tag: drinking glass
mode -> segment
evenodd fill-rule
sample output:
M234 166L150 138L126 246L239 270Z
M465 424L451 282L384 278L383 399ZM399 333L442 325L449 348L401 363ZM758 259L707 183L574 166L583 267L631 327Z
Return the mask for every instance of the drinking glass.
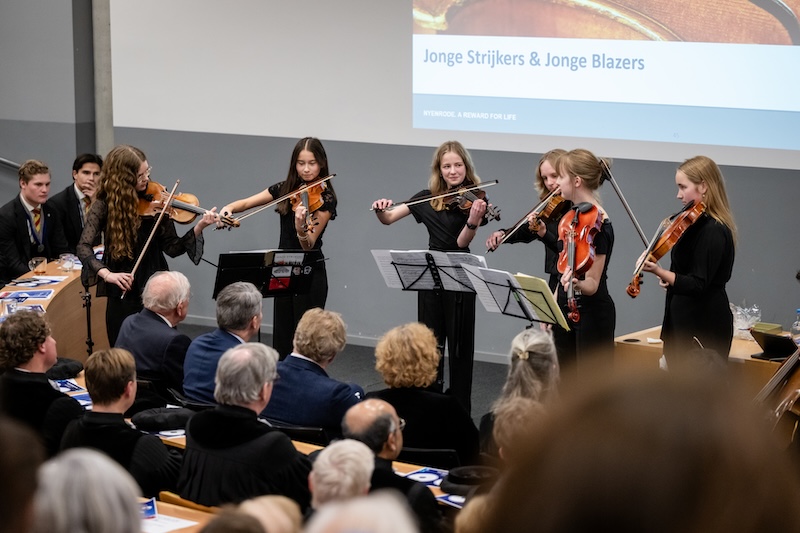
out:
M34 257L29 261L28 266L32 270L34 274L42 274L46 273L47 259L43 257Z

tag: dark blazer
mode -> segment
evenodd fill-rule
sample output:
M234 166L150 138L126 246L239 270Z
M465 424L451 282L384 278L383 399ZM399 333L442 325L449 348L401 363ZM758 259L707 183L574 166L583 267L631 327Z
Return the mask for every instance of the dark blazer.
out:
M49 456L55 455L58 451L64 430L71 421L83 415L83 407L74 399L55 389L44 373L33 373L12 369L6 371L0 378L0 412L28 425L42 438Z
M478 431L472 419L457 399L453 396L425 389L409 387L410 388L393 388L370 392L366 397L381 399L391 404L401 418L405 419L407 425L403 431L403 440L404 446L419 448L456 449L461 465L477 464L479 446Z
M226 350L237 345L241 342L238 338L224 330L218 328L213 331L196 337L191 343L187 351L184 366L184 374L183 387L184 393L189 399L204 402L215 403L214 393L215 383L215 375L219 359Z
M63 228L59 222L57 213L54 208L46 203L41 206L44 226L43 244L45 249L41 252L36 251L29 235L28 218L25 208L18 195L13 200L0 207L0 286L4 285L9 281L25 273L29 272L28 263L32 257L41 256L50 259L57 259L61 253L66 253L68 248Z
M417 520L421 533L433 533L442 531L440 515L437 502L431 491L426 485L395 474L390 460L375 456L375 466L371 480L370 492L387 489L397 490L407 501Z
M137 378L154 382L158 391L169 400L169 395L163 391L167 387L182 390L184 361L191 339L170 326L156 313L147 309L144 309L138 313L128 316L123 323L114 347L125 348L133 354L136 362Z
M277 364L279 379L275 381L270 401L262 416L291 424L324 428L332 436L341 435L341 421L348 408L362 400L364 395L363 389L356 384L340 382L329 377L323 368L311 361L291 355Z
M77 197L73 183L47 201L47 205L53 207L57 213L58 219L63 229L69 251L74 254L83 229L83 220L82 215L83 207ZM93 244L93 246L100 244L100 235L98 235Z
M310 504L310 492L308 486L308 478L311 468L308 458L296 450L287 436L258 419L256 413L249 409L237 406L219 405L213 409L199 412L192 417L186 427L186 447L178 485L178 492L182 497L204 505L214 506L226 503L238 503L246 499L267 494L277 494L286 496L296 501L304 511Z

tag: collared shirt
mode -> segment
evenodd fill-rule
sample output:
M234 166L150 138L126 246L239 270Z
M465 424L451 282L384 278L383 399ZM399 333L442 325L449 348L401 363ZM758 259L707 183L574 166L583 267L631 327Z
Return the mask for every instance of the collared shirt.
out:
M23 205L27 210L32 220L33 216L33 209L38 208L42 209L41 208L41 204L36 206L32 205L33 204L28 203L22 194L20 194L19 197Z
M173 325L167 318L160 314L152 310L150 310L158 316L171 328L175 328L176 326L177 325Z
M318 362L303 355L295 353L296 352L291 352L289 355L297 358L309 361L323 368Z

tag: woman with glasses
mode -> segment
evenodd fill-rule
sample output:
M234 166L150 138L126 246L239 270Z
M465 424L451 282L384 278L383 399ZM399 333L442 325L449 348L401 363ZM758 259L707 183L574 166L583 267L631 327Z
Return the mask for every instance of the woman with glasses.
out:
M144 197L148 185L151 168L144 153L139 148L121 144L111 150L104 161L99 189L90 209L77 249L77 254L83 264L82 279L85 286L97 285L97 296L107 296L106 326L110 345L114 345L122 323L127 316L139 312L143 307L141 296L145 283L154 272L169 270L164 254L174 258L185 253L197 265L203 254L203 230L217 221L213 210L205 214L194 227L179 238L173 221L164 216L146 250L142 252L158 217L138 215L139 199ZM103 233L105 249L102 259L96 259L92 245L97 235ZM132 269L141 256L140 264L134 275Z

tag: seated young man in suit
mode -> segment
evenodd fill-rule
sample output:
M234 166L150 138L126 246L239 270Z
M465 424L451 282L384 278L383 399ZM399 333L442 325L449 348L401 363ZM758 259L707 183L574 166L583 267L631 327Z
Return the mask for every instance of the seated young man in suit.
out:
M0 287L30 270L28 263L32 257L44 257L48 259L57 259L61 253L67 253L67 242L56 212L47 202L50 190L51 180L49 168L42 162L28 159L18 170L20 194L0 208Z
M276 367L278 356L276 351L260 343L244 343L231 348L222 355L217 366L215 396L218 405L214 408L196 413L186 426L186 448L177 491L182 497L204 505L215 506L226 503L235 503L264 494L279 494L295 500L304 511L310 503L308 478L311 468L308 458L296 450L287 436L258 418L258 414L269 404L277 374Z
M84 226L85 216L88 211L99 184L102 164L102 157L96 154L86 153L80 155L74 160L72 174L73 182L60 192L52 197L48 202L57 212L59 222L63 228L69 251L74 254ZM92 244L96 245L101 242L98 234L97 242Z
M342 431L345 438L357 440L367 445L375 455L375 465L371 480L370 491L385 489L393 489L400 492L406 499L410 507L416 516L421 533L441 532L441 517L436 500L429 488L425 485L395 474L392 468L392 461L397 458L403 446L403 430L405 423L397 414L393 406L384 400L376 399L368 399L349 408L342 422Z
M328 376L326 369L346 344L345 325L340 314L318 308L314 308L305 312L298 324L293 338L293 352L284 360L278 363L278 372L280 379L276 382L272 400L262 414L265 418L300 426L322 427L328 431L329 436L339 436L343 416L351 406L361 401L364 395L363 388L355 384L340 382Z
M49 457L57 453L64 430L72 420L81 416L84 410L76 400L59 391L48 379L45 374L56 362L56 342L50 334L50 329L43 316L33 311L21 310L6 318L0 327L0 375L0 412L29 425L42 439Z
M130 414L145 408L163 406L173 400L168 388L182 390L184 361L191 339L186 335L180 333L174 328L187 317L191 288L189 281L182 273L175 271L161 271L151 275L144 288L142 297L144 309L138 313L127 317L122 325L115 347L123 348L132 353L136 362L136 371L139 379L148 381L153 390L139 388L136 404Z
M250 341L260 328L262 319L262 306L263 296L253 284L248 282L235 282L223 288L218 294L216 300L216 315L218 328L213 331L196 337L191 343L187 351L184 366L183 392L191 400L208 403L214 403L214 378L219 359L226 350L239 344Z
M97 449L107 454L129 472L139 485L144 496L153 497L163 490L175 491L182 457L177 450L171 450L156 436L143 433L129 426L124 419L124 414L134 403L137 387L135 362L131 353L123 349L113 348L95 352L87 360L85 366L85 381L92 403L92 410L68 426L61 441L61 449L88 447Z

